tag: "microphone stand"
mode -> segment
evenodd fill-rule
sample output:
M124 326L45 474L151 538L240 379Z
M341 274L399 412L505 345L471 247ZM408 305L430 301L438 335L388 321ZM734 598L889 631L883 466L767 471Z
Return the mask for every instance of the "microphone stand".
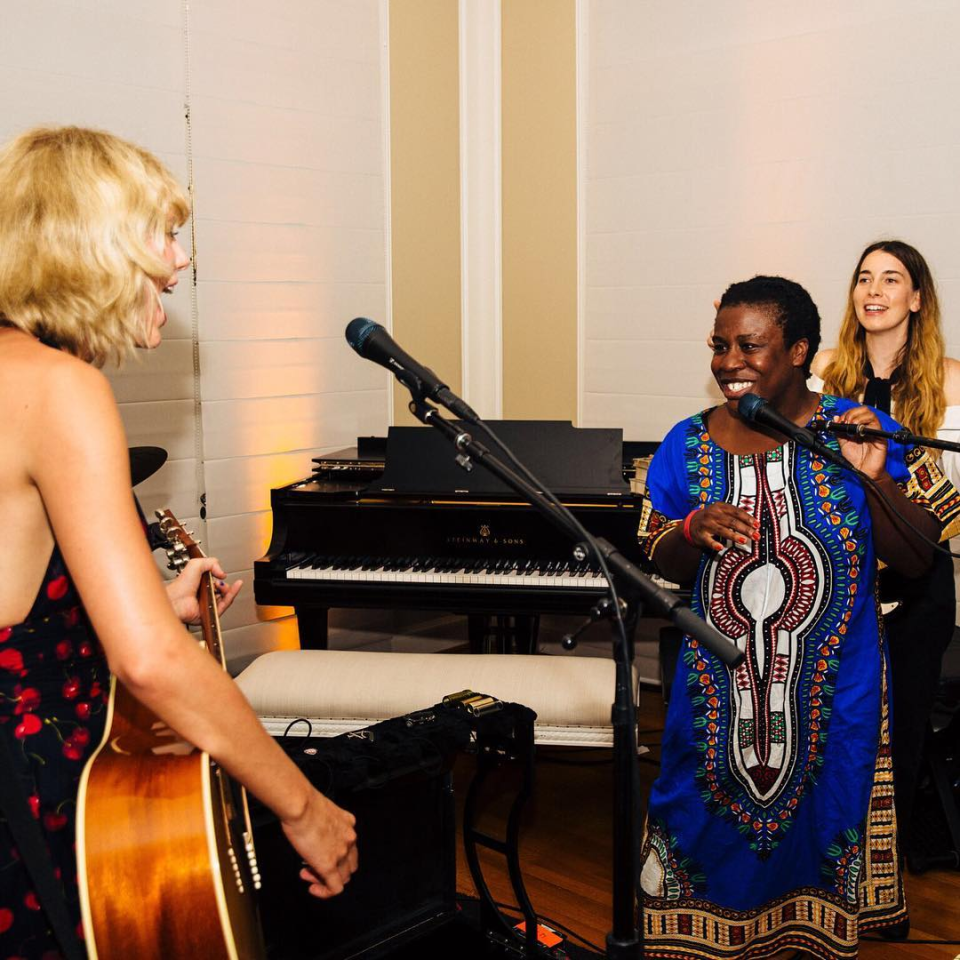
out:
M811 424L811 429L817 432L826 432L841 436L857 438L870 438L891 439L904 445L922 446L951 451L960 452L960 442L949 441L938 438L930 438L913 434L903 427L895 431L888 431L859 424L846 424L833 421L820 420Z
M447 420L417 392L411 391L414 397L408 408L422 423L434 427L450 439L457 452L456 462L469 472L475 460L517 492L576 544L574 555L581 559L594 552L637 602L625 618L631 629L615 630L616 692L611 717L614 732L613 927L607 938L607 957L611 960L637 960L642 957L643 901L637 894L639 863L640 792L636 758L636 722L633 689L633 628L642 603L647 601L655 612L672 620L679 629L690 635L732 668L743 660L743 653L684 605L676 595L659 587L603 538L593 538L584 545L580 528L568 509L547 499L544 494L474 439L462 426ZM536 949L535 931L528 924L526 948L531 957Z

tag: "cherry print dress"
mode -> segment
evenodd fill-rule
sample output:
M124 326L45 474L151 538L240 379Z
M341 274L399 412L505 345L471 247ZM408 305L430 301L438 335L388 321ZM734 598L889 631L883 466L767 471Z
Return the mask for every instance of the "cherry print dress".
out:
M35 603L24 623L0 628L0 734L6 737L24 793L48 843L55 872L62 881L68 907L81 936L75 853L75 822L78 782L87 759L103 735L110 680L105 657L90 625L58 549L55 547ZM57 944L14 843L7 822L0 817L0 958L44 958L50 960L60 955Z

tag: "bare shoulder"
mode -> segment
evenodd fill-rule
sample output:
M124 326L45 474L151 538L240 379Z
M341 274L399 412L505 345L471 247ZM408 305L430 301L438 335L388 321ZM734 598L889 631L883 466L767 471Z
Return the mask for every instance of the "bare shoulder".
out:
M87 363L61 351L41 347L42 353L30 358L30 363L35 367L30 400L29 423L32 437L43 438L40 444L31 444L34 469L39 470L46 464L93 455L104 456L104 448L116 446L116 437L123 434L112 389L107 379L99 370Z
M818 351L811 364L811 372L822 379L826 370L834 360L836 355L836 348L829 348Z
M944 359L944 389L947 406L960 405L960 360L946 356Z
M111 390L105 377L95 368L71 355L44 345L33 337L18 331L5 330L0 338L0 361L4 373L2 386L10 393L9 401L16 397L16 409L25 413L28 417L46 407L51 401L63 403L66 413L72 407L82 404L87 397ZM9 410L15 409L11 402Z
M85 416L90 408L113 402L112 390L105 376L93 366L69 354L39 345L39 350L45 351L31 358L31 365L35 366L34 381L37 387L38 412L45 415L67 424Z

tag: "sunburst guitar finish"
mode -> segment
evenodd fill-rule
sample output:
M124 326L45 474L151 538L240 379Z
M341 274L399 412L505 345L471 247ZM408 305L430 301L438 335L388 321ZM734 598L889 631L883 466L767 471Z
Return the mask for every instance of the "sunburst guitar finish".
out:
M78 799L77 848L82 917L90 960L202 958L209 960L258 960L266 956L253 893L260 885L245 792L204 752L187 743L113 679L105 735L83 771ZM203 644L224 665L212 577L205 573L200 588ZM172 547L168 551L174 570L202 552L168 510L157 515Z

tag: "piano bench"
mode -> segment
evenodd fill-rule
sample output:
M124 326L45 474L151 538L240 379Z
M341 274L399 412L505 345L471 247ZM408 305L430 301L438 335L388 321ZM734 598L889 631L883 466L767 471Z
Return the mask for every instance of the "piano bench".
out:
M446 695L468 689L527 706L537 713L535 740L540 744L604 747L612 747L611 705L615 694L615 667L612 660L584 657L513 655L429 654L350 651L302 650L270 652L257 658L235 679L269 733L275 736L309 734L306 724L290 725L300 717L310 722L314 736L333 736L435 705Z

